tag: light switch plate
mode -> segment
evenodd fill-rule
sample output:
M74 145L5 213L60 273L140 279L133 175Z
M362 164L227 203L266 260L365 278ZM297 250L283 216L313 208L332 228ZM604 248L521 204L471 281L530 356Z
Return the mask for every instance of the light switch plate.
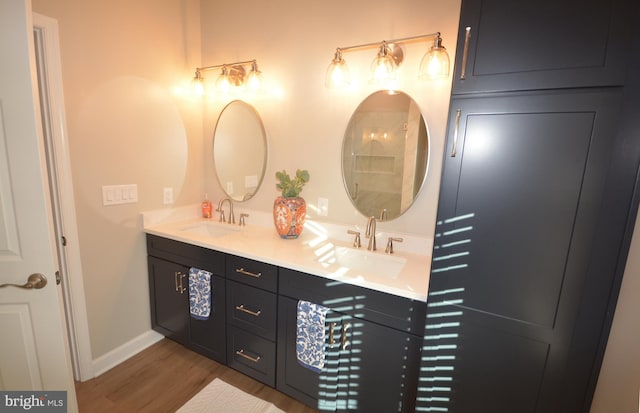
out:
M317 203L318 211L318 215L321 216L328 216L328 212L329 202L327 198L319 197Z
M138 203L138 193L137 184L129 184L127 185L108 185L102 186L102 197L103 205L106 206L123 204L134 203Z

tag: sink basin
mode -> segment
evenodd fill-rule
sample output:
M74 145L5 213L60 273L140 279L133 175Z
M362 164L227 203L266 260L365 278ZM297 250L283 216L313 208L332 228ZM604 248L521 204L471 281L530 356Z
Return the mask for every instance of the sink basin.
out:
M180 228L180 231L188 233L194 235L198 236L211 237L217 237L222 236L240 231L240 227L236 225L230 224L207 221L203 221L190 225Z
M397 257L390 255L385 255L375 252L359 250L353 248L341 247L335 247L329 253L317 259L318 261L327 266L336 264L350 271L358 272L364 276L369 275L393 279L399 275L406 262L406 258Z

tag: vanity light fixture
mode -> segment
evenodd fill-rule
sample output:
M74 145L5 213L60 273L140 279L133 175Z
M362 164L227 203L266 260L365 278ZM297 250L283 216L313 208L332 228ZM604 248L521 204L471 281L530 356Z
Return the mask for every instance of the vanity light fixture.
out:
M196 94L200 96L204 95L204 78L201 72L214 69L221 69L221 72L216 81L216 89L224 93L228 92L233 87L237 87L247 85L251 90L255 91L260 88L262 79L262 72L258 68L256 60L250 60L246 61L242 61L196 68L195 76L192 81L193 86ZM249 67L248 75L245 66Z
M386 84L391 80L395 80L397 69L404 59L404 53L400 42L411 42L429 39L433 39L432 45L422 59L420 64L418 77L430 79L448 78L450 62L446 49L442 44L442 40L440 32L430 34L408 37L386 41L370 43L345 47L337 47L334 58L327 69L325 76L325 87L332 89L346 88L350 83L348 66L342 56L343 52L347 52L361 49L377 47L378 53L371 65L371 83Z

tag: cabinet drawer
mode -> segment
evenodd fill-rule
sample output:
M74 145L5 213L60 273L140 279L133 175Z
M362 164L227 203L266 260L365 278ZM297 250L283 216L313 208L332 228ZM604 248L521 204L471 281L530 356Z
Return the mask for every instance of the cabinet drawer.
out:
M273 292L277 292L277 287L278 267L268 264L237 256L227 255L227 278L249 285Z
M334 310L351 316L368 320L402 331L411 333L420 336L424 335L424 325L426 314L426 303L349 284L341 283L335 281L281 267L279 278L279 294L296 299L301 299L324 305Z
M217 251L153 235L147 233L147 254L153 256L184 265L188 267L194 267L209 271L218 276L224 276L225 272L225 254Z
M240 329L233 326L228 326L227 358L229 366L270 386L275 388L275 363L276 347L275 343Z
M275 294L236 282L229 281L227 285L227 322L268 339L274 341L276 337L276 328L277 298Z

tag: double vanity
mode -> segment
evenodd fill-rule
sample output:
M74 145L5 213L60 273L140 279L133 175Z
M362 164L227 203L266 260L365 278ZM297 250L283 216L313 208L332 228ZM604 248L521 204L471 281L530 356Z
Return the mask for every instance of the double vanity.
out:
M354 235L347 233L360 228L308 222L301 236L294 240L280 239L265 213L249 211L249 221L243 226L217 222L217 215L212 219L195 218L196 206L183 208L168 217L166 212L144 214L147 238L152 324L155 330L191 349L252 377L308 405L323 411L414 411L426 312L426 299L430 258L423 252L430 251L429 240L403 235L403 243L396 246L393 255L384 251L387 238L398 234L377 234L380 247L376 252L354 247ZM325 366L320 373L304 368L296 358L297 303L300 299L319 304L329 309L326 317ZM190 267L211 271L211 314L205 321L190 317L188 277Z

